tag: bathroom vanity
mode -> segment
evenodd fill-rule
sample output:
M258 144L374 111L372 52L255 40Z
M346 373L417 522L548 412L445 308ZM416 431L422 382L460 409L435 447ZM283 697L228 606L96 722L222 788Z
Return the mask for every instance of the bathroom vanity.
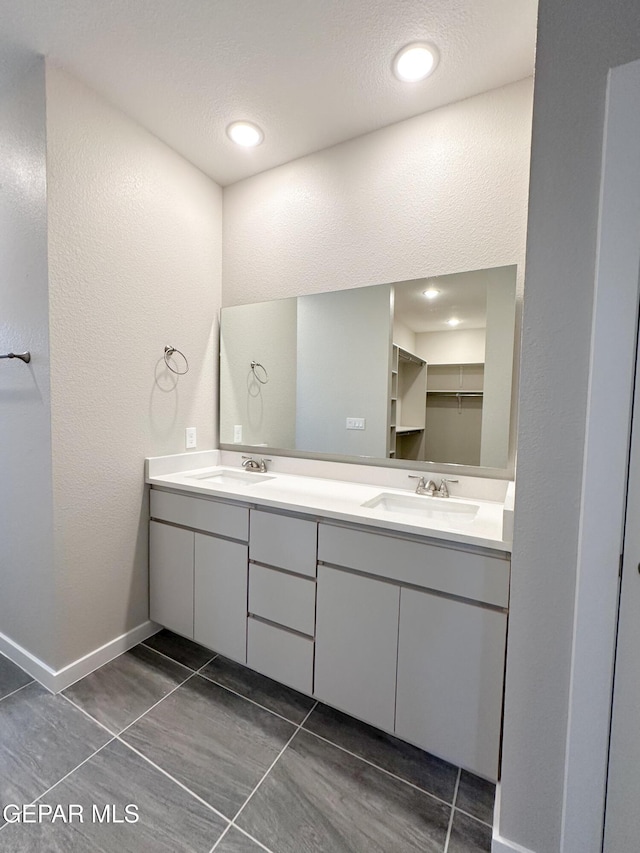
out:
M212 468L164 474L150 472L150 617L154 621L221 654L493 781L498 775L504 665L509 594L510 544L504 538L501 502L418 496L407 490L280 473L261 475L230 468Z

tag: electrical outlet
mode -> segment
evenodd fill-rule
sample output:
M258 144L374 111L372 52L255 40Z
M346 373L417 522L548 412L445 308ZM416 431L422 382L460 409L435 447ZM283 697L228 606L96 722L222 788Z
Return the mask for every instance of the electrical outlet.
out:
M185 429L185 445L186 449L195 449L197 445L196 436L196 427L191 427Z
M233 438L234 443L242 443L242 425L234 425L234 429Z
M346 430L365 430L365 418L346 418Z

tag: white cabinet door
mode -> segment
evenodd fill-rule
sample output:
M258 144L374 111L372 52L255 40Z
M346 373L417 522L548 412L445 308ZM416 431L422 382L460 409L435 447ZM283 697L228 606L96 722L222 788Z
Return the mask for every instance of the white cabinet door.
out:
M318 571L316 629L316 649L314 694L320 699L359 718L388 731L393 731L394 723L399 600L400 590L398 586L319 565Z
M194 629L193 610L194 578L193 568L194 550L194 532L155 521L150 521L149 581L150 585L150 619L185 637L193 638Z
M498 772L506 630L506 613L414 590L403 588L401 593L396 716L396 735L488 779L497 780Z
M201 644L234 660L246 663L246 643L248 576L248 559L247 546L203 534L195 533L194 639Z

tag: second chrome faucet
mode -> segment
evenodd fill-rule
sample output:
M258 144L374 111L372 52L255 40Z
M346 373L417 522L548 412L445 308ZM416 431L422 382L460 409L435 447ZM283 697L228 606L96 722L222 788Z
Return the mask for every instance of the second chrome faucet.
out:
M448 498L450 495L447 483L458 483L458 480L442 478L439 488L431 478L428 482L424 476L416 475L407 475L413 479L417 479L416 494L433 496L436 495L443 498Z

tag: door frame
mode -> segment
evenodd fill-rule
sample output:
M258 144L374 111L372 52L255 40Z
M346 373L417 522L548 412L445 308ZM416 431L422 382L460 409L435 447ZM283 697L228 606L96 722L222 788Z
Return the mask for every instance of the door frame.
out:
M612 69L609 73L605 118L587 414L587 424L583 470L565 770L561 849L566 853L589 853L602 850L616 631L618 612L620 562L622 547L636 350L640 260L640 60Z

